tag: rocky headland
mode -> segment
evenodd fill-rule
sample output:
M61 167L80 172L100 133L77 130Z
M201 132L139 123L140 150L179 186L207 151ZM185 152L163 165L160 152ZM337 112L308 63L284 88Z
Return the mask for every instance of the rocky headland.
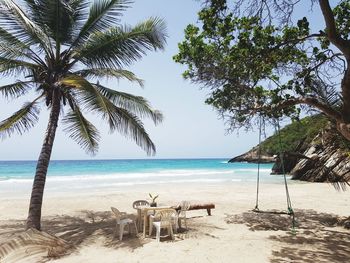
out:
M293 123L284 127L280 133L281 138L276 135L271 136L261 143L260 148L261 154L260 163L275 162L271 174L280 174L283 172L279 156L283 156L285 172L292 175L292 179L314 182L322 182L339 183L338 186L343 188L350 180L350 143L343 139L329 121L324 116L316 115L315 116L307 117L298 122ZM259 144L247 152L231 159L229 162L258 162L259 158ZM281 139L281 144L279 143L279 139Z

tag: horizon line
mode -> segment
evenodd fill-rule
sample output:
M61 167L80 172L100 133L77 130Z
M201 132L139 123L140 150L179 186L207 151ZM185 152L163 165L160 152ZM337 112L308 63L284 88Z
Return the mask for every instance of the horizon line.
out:
M106 161L125 160L192 160L190 159L195 160L216 159L232 159L232 157L185 157L165 158L155 158L149 157L151 158L114 158L108 159L110 158L104 159L52 159L49 161ZM7 159L9 160L3 159L5 160L0 160L0 162L21 161L31 161L35 162L39 160L33 159Z

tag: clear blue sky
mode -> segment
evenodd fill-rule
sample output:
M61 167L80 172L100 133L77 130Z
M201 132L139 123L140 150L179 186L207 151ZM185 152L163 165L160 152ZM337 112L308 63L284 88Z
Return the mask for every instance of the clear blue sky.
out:
M183 80L181 74L185 68L173 62L172 56L177 53L177 44L183 40L183 31L187 24L196 22L200 5L199 1L189 0L168 1L160 0L136 0L134 4L126 11L123 19L125 23L133 25L139 21L151 16L158 16L164 18L167 24L169 38L165 51L156 53L150 53L142 60L136 63L130 69L145 81L145 87L142 89L125 81L108 81L107 86L146 97L154 107L162 111L165 116L164 122L155 128L150 122L146 122L146 127L157 148L157 154L154 158L200 158L221 157L230 158L247 150L257 144L258 136L256 132L247 133L243 131L227 135L223 121L219 119L215 111L210 106L203 104L208 90L201 90L199 86ZM33 160L37 159L42 143L48 116L46 108L42 106L41 119L37 126L23 136L15 135L0 142L0 160ZM117 133L109 134L107 127L99 120L91 118L100 129L102 137L99 152L94 158L103 159L136 158L148 158L145 153L132 142ZM62 131L62 126L59 126L53 151L52 159L86 159L91 158L73 141ZM22 105L25 100L8 102L4 99L0 98L1 107L0 120L5 119ZM9 81L2 79L0 82L1 86Z

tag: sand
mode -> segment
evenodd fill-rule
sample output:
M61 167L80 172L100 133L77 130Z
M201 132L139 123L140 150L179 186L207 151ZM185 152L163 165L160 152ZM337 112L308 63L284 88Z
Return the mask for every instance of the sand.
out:
M47 261L60 263L81 262L196 262L350 262L350 232L341 225L342 220L350 214L349 204L350 200L350 192L337 192L330 184L308 183L291 183L289 188L298 226L295 233L291 229L291 218L287 215L257 214L250 211L255 205L255 183L240 183L234 182L229 184L182 184L126 187L116 189L112 192L46 193L42 212L43 218L43 230L65 240L74 246L65 256L57 258L47 258L47 251L39 252L27 250L20 252L15 249L0 262L43 262ZM159 244L154 238L144 238L126 234L121 242L113 237L114 221L109 212L111 205L129 214L137 214L131 205L134 200L147 199L149 192L159 194L158 204L172 205L184 200L195 202L213 202L217 206L212 212L212 216L208 216L205 210L188 211L188 230L180 230L174 241L164 236ZM28 206L28 196L7 198L0 196L0 245L22 232ZM267 210L286 210L286 198L283 185L275 184L261 184L260 209Z

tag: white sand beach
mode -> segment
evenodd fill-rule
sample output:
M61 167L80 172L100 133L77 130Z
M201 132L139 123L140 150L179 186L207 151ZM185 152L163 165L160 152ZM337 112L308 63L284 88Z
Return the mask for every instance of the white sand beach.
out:
M47 258L47 251L41 252L33 250L24 252L14 250L0 262L43 262L47 261L60 263L81 262L285 262L348 262L350 255L350 231L339 225L342 218L350 215L349 204L350 192L337 192L330 184L310 183L291 183L289 187L298 225L295 236L290 232L291 220L288 215L262 214L252 213L251 209L255 207L255 183L239 183L224 184L175 184L138 186L119 188L112 192L88 193L72 193L58 194L46 193L42 214L43 218L42 229L65 240L74 246L65 256L58 258ZM195 202L213 202L216 207L212 212L212 216L208 216L205 210L188 211L188 230L179 231L174 241L166 237L162 238L160 243L156 242L155 237L143 239L140 233L138 237L125 235L123 240L113 239L114 221L110 211L111 205L122 211L136 215L136 211L132 208L132 201L146 198L150 192L159 194L159 204L173 205L183 200ZM0 245L19 234L23 229L26 216L29 196L5 198L0 199ZM286 198L283 184L262 184L260 191L260 210L284 210L286 206Z
M332 184L311 182L345 182L350 185L350 1L252 0L221 1L207 0L170 1L156 0L131 1L127 0L0 0L0 263L311 263L350 263L350 191L336 191ZM214 204L211 214L206 208L187 211L187 226L170 236L146 235L147 227L141 228L141 212L145 213L143 225L156 209L147 206L136 209L132 205L135 200L150 200L151 195L160 197L155 201L169 211L164 222L147 222L158 230L165 225L170 233L177 224L179 205L183 200L193 205ZM122 240L114 231L126 222L133 224L137 217L140 230L125 234ZM257 203L256 177L260 181L259 208ZM294 181L290 178L308 181Z

